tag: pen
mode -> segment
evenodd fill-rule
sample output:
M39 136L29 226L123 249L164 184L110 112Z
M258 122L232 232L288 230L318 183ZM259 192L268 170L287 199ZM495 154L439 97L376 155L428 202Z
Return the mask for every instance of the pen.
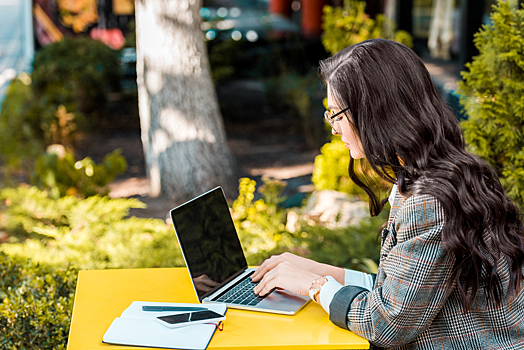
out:
M142 306L142 310L145 311L153 311L157 312L172 311L205 311L209 309L202 307L182 307L162 306Z

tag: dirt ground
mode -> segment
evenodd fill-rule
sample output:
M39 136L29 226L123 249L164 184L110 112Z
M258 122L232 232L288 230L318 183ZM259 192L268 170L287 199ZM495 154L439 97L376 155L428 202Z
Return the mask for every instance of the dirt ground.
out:
M288 184L284 193L290 200L299 203L305 194L312 191L311 178L315 156L319 154L319 147L307 149L303 131L297 121L282 111L276 111L265 101L262 84L255 81L234 81L217 87L217 93L223 113L229 145L239 165L242 177L246 176L259 181L264 176L285 180ZM153 198L149 196L150 191L146 176L140 134L137 121L131 121L133 127L120 130L103 130L84 139L77 147L77 158L89 156L99 163L103 156L117 148L121 149L128 162L128 170L109 185L111 198L136 197L148 205L148 209L132 210L131 215L142 217L152 217L165 219L170 209L179 204L166 199Z

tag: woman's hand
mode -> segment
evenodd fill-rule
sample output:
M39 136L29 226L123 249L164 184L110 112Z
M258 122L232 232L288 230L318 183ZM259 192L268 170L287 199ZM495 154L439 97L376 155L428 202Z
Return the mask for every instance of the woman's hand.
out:
M284 254L274 256L264 261L251 277L253 281L261 281L254 289L255 293L263 296L274 288L280 288L303 295L308 295L311 284L318 276L328 275L333 277L342 284L344 284L344 269L320 263L289 253L282 253Z
M284 289L302 295L308 295L311 284L319 275L301 268L293 264L286 260L280 259L274 259L269 263L272 258L270 258L261 265L263 265L268 262L264 268L270 268L264 274L259 283L254 289L255 293L263 296L270 292L273 288ZM254 281L258 281L252 276L252 277ZM268 267L269 264L271 268Z
M287 252L280 255L275 255L264 261L251 277L253 281L257 281L262 280L267 273L275 268L280 264L285 262L296 266L301 269L309 272L317 276L331 276L336 279L339 283L344 284L345 273L344 269L325 264L319 263L312 260L301 257ZM313 278L310 283L313 281Z

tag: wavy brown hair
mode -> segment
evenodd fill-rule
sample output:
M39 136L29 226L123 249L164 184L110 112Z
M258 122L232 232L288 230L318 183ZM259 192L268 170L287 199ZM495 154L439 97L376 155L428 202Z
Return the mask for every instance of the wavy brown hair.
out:
M410 48L396 42L382 39L371 39L347 48L320 63L319 73L340 108L350 108L346 114L355 132L360 139L369 165L381 178L398 185L401 195L425 194L432 195L442 204L445 220L442 235L443 242L455 258L454 268L447 284L448 293L455 286L459 290L465 310L469 310L476 297L480 284L484 287L489 297L497 304L501 304L504 298L499 266L507 263L510 268L508 294L518 293L523 279L524 249L523 228L520 210L506 195L494 170L478 157L467 152L463 135L459 122L442 99L423 63ZM351 179L370 196L370 214L374 216L381 212L386 200L380 200L376 190L366 184L366 179L355 171L355 160L350 156L349 174Z

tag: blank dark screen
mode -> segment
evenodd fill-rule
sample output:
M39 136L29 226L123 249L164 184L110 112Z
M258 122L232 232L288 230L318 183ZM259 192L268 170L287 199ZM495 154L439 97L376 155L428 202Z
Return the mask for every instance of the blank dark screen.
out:
M163 316L157 317L159 319L171 324L174 324L179 323L188 322L189 320L190 313L182 313L184 314L171 315L167 316Z
M209 280L221 283L237 272L247 268L247 263L244 256L239 239L230 214L229 209L221 188L217 188L206 194L175 209L170 214L192 278L200 299L214 290Z
M222 318L222 315L212 311L201 311L199 312L187 313L165 316L156 317L168 323L173 324L198 321L218 318Z

